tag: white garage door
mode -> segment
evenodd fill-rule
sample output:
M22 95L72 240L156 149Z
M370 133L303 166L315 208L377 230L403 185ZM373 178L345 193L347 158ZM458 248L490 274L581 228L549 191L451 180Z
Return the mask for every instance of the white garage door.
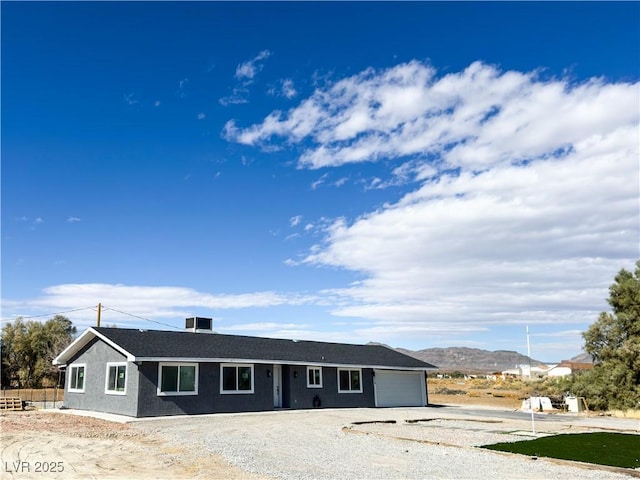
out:
M426 403L426 385L424 379L424 372L391 371L389 370L375 370L375 380L376 406L381 407L408 406L424 406Z

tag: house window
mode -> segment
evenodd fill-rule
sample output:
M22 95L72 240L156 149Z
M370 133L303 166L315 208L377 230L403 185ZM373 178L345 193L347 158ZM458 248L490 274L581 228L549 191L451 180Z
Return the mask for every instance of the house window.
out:
M322 388L322 367L307 367L307 388Z
M78 364L76 365L71 365L69 369L70 374L69 386L68 391L78 393L84 393L84 388L85 372L86 364Z
M158 395L197 395L198 391L198 364L192 363L159 363L159 378Z
M220 394L249 394L254 393L254 387L253 374L254 366L251 364L221 364L221 381Z
M107 363L106 382L105 393L124 395L126 394L126 375L127 367L126 363Z
M338 369L338 393L362 393L361 373L361 369Z

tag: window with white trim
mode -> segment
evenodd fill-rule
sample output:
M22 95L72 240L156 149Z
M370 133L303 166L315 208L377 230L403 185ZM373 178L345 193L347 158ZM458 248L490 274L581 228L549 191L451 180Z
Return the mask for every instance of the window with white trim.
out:
M159 374L158 395L198 395L198 363L186 363L168 362L166 363L159 363Z
M250 394L254 393L254 368L253 364L221 364L220 377L221 377L220 390L220 394Z
M109 394L126 395L126 378L127 366L126 362L120 362L118 363L112 362L107 363L105 393Z
M68 391L76 393L84 393L84 388L85 374L86 364L77 364L69 366L69 378Z
M307 367L307 388L322 388L322 367Z
M338 369L338 393L362 393L362 376L361 369Z

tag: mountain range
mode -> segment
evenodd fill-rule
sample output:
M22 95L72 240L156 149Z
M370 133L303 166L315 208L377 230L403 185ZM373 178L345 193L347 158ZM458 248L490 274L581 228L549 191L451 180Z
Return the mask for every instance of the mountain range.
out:
M459 371L469 373L492 373L514 368L519 365L527 365L531 362L531 366L548 365L548 363L533 359L514 351L499 350L493 351L464 347L451 347L447 348L431 348L415 351L400 348L396 350L436 366L442 371ZM591 362L591 358L586 352L569 359L574 362Z

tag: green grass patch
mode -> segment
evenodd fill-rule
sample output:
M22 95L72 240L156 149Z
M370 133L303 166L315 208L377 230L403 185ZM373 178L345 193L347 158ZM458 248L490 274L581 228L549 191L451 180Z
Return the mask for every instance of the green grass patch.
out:
M571 460L589 463L628 468L640 468L640 435L612 433L601 432L603 433L565 434L539 438L532 440L509 443L499 443L481 447L486 449L509 452L532 456Z

